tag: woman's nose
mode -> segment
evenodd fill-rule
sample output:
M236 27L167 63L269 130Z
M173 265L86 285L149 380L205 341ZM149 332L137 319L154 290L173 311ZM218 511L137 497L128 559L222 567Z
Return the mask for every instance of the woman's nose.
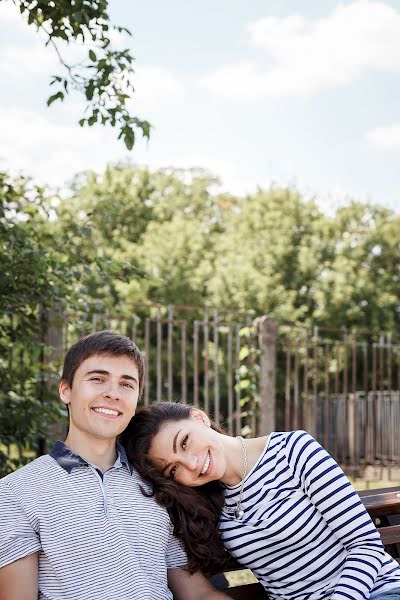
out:
M185 465L188 469L193 470L197 468L198 463L198 459L196 455L190 454L192 455L187 455L185 458Z

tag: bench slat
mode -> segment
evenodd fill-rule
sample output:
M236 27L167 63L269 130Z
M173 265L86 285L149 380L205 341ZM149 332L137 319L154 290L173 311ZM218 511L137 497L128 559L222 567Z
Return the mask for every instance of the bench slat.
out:
M395 525L393 526L388 526L379 528L378 531L381 537L383 545L400 544L400 525Z
M258 583L252 583L254 584L243 585L229 588L223 592L228 594L230 598L237 600L264 600L268 597L262 585Z
M371 517L378 517L396 514L400 513L400 491L394 491L385 493L377 494L361 495L361 499L364 505Z

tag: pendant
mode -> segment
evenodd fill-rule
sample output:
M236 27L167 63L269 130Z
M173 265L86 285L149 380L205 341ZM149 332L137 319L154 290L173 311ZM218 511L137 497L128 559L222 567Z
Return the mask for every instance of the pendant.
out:
M242 510L236 510L235 512L235 516L236 518L241 520L244 516L244 511Z
M237 506L230 507L224 506L224 510L229 514L232 514L236 516L237 512Z

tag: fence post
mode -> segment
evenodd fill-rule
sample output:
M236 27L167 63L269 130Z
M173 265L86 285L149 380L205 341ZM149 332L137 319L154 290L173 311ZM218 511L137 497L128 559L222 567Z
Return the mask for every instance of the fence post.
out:
M44 308L41 304L40 309L40 334L42 345L42 352L41 365L43 382L41 387L40 400L43 404L51 397L58 394L57 388L59 380L61 363L63 356L63 311L61 305L55 309ZM50 427L48 439L40 438L38 441L38 455L45 454L49 449L49 444L51 444L58 438L63 438L67 427L66 423L57 423Z
M277 342L278 326L271 316L263 316L255 319L255 324L258 340L258 346L261 351L260 362L260 380L259 384L260 400L259 434L264 435L276 429L276 364Z

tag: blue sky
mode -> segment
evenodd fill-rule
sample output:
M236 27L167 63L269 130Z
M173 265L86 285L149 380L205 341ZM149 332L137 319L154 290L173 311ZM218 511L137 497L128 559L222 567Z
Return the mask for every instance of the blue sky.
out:
M380 203L400 211L400 5L397 1L273 0L201 0L109 1L113 21L132 30L134 38L116 38L115 43L131 47L136 60L136 91L131 108L155 126L149 143L140 143L129 154L111 131L101 128L81 129L77 124L83 105L74 95L65 105L46 107L49 75L59 70L52 48L44 48L36 33L26 26L9 0L0 1L0 71L2 94L0 101L0 167L23 171L42 181L60 187L78 171L88 169L101 170L107 162L125 159L154 168L203 166L221 178L221 189L240 194L274 183L295 186L328 210L352 198Z

